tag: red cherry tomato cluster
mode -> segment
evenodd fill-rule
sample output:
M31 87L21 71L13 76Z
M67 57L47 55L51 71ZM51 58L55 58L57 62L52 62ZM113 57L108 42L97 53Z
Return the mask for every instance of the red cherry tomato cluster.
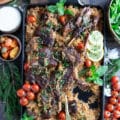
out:
M119 77L115 76L114 75L111 79L111 83L112 87L111 96L108 100L108 102L105 109L104 114L104 116L105 120L109 120L108 119L112 120L116 120L120 119L120 94L119 96L120 92L120 82Z
M27 82L23 85L23 87L17 91L17 96L20 97L20 103L22 106L26 106L29 102L30 101L34 100L35 98L35 94L37 94L40 90L40 88L38 84L34 83L35 84L31 84Z

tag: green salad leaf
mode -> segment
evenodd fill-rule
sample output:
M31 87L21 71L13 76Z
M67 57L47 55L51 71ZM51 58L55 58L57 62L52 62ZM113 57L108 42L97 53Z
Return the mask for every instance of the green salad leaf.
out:
M120 38L120 0L113 0L110 7L110 21L112 28L118 37Z
M105 78L106 84L110 82L111 77L115 75L120 69L120 58L116 59L110 60L110 63L108 65L108 70L105 75Z

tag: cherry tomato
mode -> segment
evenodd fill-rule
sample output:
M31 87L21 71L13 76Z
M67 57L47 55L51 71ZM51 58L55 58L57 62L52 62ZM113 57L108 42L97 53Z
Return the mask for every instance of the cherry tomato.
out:
M109 111L105 110L104 113L104 118L110 118L111 114Z
M66 117L65 112L61 111L58 115L58 119L61 120L66 120Z
M113 112L113 116L116 118L120 118L120 111L116 110Z
M35 84L34 83L31 87L31 88L34 93L38 93L40 90L40 89L39 85Z
M117 91L120 91L120 83L117 83L113 84L113 89Z
M120 111L120 103L117 103L116 108L116 109Z
M24 97L25 95L25 91L23 89L19 89L17 92L17 96L20 97Z
M120 95L118 98L118 103L120 103Z
M110 120L117 120L119 119L113 118Z
M115 76L112 76L111 80L112 84L112 85L118 82L119 82L119 77Z
M24 97L20 99L20 104L23 106L25 106L29 103L27 98Z
M114 110L114 105L110 104L107 104L106 109L111 112Z
M89 68L89 66L90 68L92 64L91 60L87 59L86 58L85 65L85 66Z
M77 50L83 50L84 48L84 43L83 42L79 42L77 46L76 47Z
M29 91L28 93L27 91L27 96L28 100L34 100L35 98L35 94L33 92Z
M27 18L27 22L29 23L33 23L37 21L36 20L35 16L31 15L30 14Z
M26 83L23 85L23 89L26 91L30 91L31 87L32 86L28 83Z
M119 94L118 91L113 90L111 93L112 95L112 97L118 97Z
M113 97L112 96L109 100L110 103L114 105L115 104L117 103L117 99Z
M59 21L64 25L65 25L67 18L67 16L65 15L61 15L63 16L59 16Z
M24 70L27 71L28 71L29 67L29 65L30 64L26 63L24 65Z

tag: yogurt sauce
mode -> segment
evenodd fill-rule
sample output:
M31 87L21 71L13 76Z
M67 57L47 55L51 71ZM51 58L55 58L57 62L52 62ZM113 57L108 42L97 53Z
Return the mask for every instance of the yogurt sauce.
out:
M18 29L21 23L21 16L20 11L16 8L8 6L6 6L1 8L0 9L0 31L9 33L14 32Z

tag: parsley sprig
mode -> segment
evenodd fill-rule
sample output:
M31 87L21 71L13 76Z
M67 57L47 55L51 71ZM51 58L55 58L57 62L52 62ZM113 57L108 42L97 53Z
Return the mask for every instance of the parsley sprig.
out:
M64 4L65 6L66 0L60 0L60 1L55 4L56 5L51 5L47 7L48 11L50 11L52 13L58 13L60 15L64 15L65 14L74 16L72 15L74 15L73 11L69 10L70 9L65 9Z

